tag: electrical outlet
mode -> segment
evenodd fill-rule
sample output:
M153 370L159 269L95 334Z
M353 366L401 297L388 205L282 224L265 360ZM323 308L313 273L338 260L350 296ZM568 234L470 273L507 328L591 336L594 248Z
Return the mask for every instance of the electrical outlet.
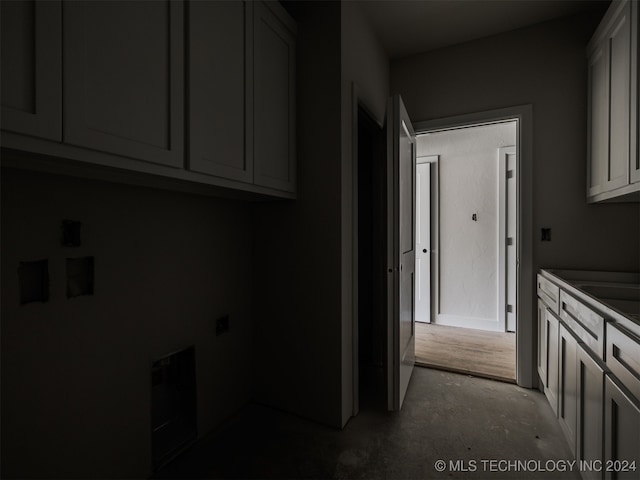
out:
M229 331L229 315L224 315L216 320L216 336L218 336Z

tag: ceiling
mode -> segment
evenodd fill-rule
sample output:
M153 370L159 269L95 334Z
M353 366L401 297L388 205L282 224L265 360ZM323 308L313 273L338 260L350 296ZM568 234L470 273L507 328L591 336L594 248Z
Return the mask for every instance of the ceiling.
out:
M359 2L365 16L369 21L390 58L400 58L497 34L554 19L582 13L587 10L598 10L603 13L610 1L582 0L367 0Z

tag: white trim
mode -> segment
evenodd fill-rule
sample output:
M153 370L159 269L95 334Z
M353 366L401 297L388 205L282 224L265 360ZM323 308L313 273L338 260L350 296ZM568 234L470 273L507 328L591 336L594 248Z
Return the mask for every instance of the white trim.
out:
M501 331L508 331L507 311L508 297L508 289L507 280L509 277L509 265L507 261L508 250L507 248L508 234L507 230L508 200L507 196L508 192L507 185L508 180L507 176L508 168L508 155L513 155L517 153L516 146L498 147L498 258L498 290L497 295L498 321L500 325ZM517 249L517 234L514 240ZM517 166L515 174L517 180ZM517 309L517 302L515 305Z
M356 83L352 81L352 100L351 104L352 116L352 213L352 244L351 248L352 254L352 373L352 416L356 416L359 412L359 299L359 280L358 276L359 268L359 238L358 234L359 220L359 194L358 171L359 167L358 158L359 154L358 147L358 122L359 90Z
M534 359L534 344L537 340L534 335L534 292L532 252L533 248L532 226L533 210L532 194L533 160L532 149L533 141L532 137L533 129L532 121L533 109L530 104L499 109L419 122L413 124L417 134L474 125L513 120L517 120L517 201L518 207L517 250L518 280L517 284L518 312L518 326L516 334L516 361L517 385L529 388L537 386L537 375L534 371L537 363Z
M488 318L470 317L447 314L438 314L435 323L438 325L475 329L488 331L503 332L505 331L496 318Z

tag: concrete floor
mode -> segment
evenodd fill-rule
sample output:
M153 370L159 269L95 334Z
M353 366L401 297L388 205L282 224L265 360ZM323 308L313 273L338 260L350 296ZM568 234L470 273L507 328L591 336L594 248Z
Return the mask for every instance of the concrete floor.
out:
M214 478L351 479L384 479L481 478L514 479L581 478L576 469L559 472L566 464L555 462L572 460L572 456L550 407L541 392L521 388L514 385L470 376L416 367L410 384L402 411L395 414L366 408L341 431L336 430L259 405L250 405L224 427L204 439L157 474L156 478ZM528 460L525 466L510 466L505 463L489 463L482 460ZM441 459L447 463L444 472L436 471L435 462ZM460 461L459 466L467 471L452 471L450 461Z

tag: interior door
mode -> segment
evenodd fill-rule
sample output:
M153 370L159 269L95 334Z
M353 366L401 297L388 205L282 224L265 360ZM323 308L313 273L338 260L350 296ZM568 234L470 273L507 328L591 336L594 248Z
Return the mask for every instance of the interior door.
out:
M416 280L415 291L415 318L417 322L431 323L431 304L430 300L431 292L431 246L430 242L431 232L431 163L418 163L416 167L416 242L415 246L416 256L415 276Z
M399 410L403 403L415 362L415 304L414 300L415 278L415 171L416 161L415 134L405 108L400 97L396 95L389 100L387 111L387 268L388 274L387 291L388 307L387 312L388 338L388 410Z

